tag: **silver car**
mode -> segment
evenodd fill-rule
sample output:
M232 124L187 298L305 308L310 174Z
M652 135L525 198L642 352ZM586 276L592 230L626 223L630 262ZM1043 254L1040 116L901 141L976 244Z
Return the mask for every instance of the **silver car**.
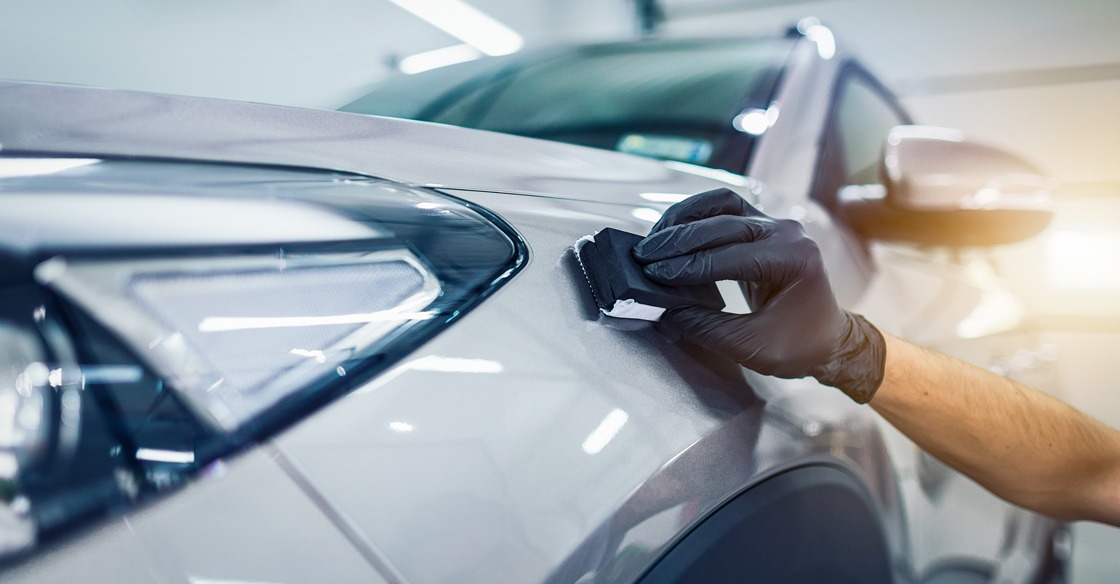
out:
M4 582L389 583L538 582L1040 582L1062 575L1063 526L1000 501L923 453L865 407L814 381L772 379L661 335L654 327L602 317L572 256L575 240L608 226L644 235L668 205L700 191L729 187L774 215L798 219L821 245L840 301L893 333L1019 376L1040 376L1050 356L1014 328L1022 314L978 246L1029 237L1045 224L1038 174L1022 162L942 130L916 127L868 73L826 44L820 32L727 44L717 80L746 75L726 126L703 132L618 128L600 143L627 154L491 132L365 115L45 84L0 83L0 539ZM669 44L656 49L679 65L711 43ZM749 309L736 285L720 286L730 310Z

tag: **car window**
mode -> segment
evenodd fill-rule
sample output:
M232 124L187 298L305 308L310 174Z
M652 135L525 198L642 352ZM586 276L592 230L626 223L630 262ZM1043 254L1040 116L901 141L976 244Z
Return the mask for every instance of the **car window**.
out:
M344 111L410 119L428 119L428 112L442 110L449 104L455 103L476 86L485 86L500 75L507 67L513 67L515 56L498 56L434 69L415 75L398 74L377 85L377 89L343 106L339 111Z
M766 108L793 41L782 39L743 39L731 41L671 42L587 46L526 56L519 64L478 76L473 83L450 89L444 79L422 74L389 78L376 91L340 109L360 113L399 115L412 109L406 117L573 143L710 166L742 172L752 138L733 129L732 120L747 107ZM394 104L406 87L425 89L407 91L412 103L407 109ZM417 95L431 96L425 105L414 103Z
M831 209L837 210L836 194L841 186L853 184L875 184L881 182L880 171L883 143L890 129L897 125L909 123L909 117L895 104L893 99L862 69L851 67L843 74L836 90L834 108L826 135L813 195Z
M634 50L626 46L582 51L570 56L527 67L496 88L492 94L494 101L477 122L480 127L502 131L533 131L573 125L610 125L625 120L676 120L701 124L723 124L735 116L754 87L767 72L767 65L777 60L758 46L733 45L686 49Z

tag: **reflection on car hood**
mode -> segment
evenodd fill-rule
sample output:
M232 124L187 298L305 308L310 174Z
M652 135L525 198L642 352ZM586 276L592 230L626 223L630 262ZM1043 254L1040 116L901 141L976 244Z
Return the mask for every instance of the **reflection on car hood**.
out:
M646 192L688 194L746 182L734 175L679 164L676 169L657 161L580 147L433 124L343 113L210 99L56 85L0 82L0 146L7 152L63 153L73 155L134 156L316 167L350 171L418 185L520 193L613 203L649 205L639 195Z

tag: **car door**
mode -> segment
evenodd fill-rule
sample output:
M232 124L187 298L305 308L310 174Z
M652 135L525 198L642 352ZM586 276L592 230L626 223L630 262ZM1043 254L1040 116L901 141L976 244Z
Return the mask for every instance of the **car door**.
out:
M920 249L913 245L863 241L859 243L875 267L860 298L850 306L890 333L987 367L1000 360L1000 356L1029 349L1030 338L1013 333L1023 315L1020 301L1005 288L982 250ZM919 449L913 443L880 419L896 467L909 527L914 575L919 582L958 581L988 581L998 574L1011 576L1010 582L1029 575L1033 566L1017 564L1015 548L1032 545L1025 541L1032 521L1023 511L1001 501ZM891 127L912 122L888 91L859 65L852 63L840 69L832 95L810 197L827 210L837 228L858 241L845 224L844 210L838 194L846 185L881 184L882 148Z

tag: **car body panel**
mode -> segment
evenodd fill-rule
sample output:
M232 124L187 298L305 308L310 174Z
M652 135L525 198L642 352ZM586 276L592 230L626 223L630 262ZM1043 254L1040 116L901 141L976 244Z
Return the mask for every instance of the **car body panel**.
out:
M975 313L987 290L965 260L879 246L868 248L807 195L829 99L826 88L843 63L821 58L801 44L779 95L781 116L760 142L749 178L560 144L424 123L272 106L48 85L0 84L0 143L5 153L138 157L327 168L433 187L491 210L515 226L531 250L529 264L509 284L388 371L226 465L222 476L203 476L165 499L72 539L6 573L28 581L72 581L99 554L121 554L145 566L124 570L115 581L206 581L299 582L323 565L320 581L459 582L469 581L572 582L599 574L633 582L683 535L726 501L774 473L806 464L833 464L860 478L878 504L898 582L918 582L948 562L976 561L1021 582L1029 578L1052 523L1004 504L953 472L939 491L923 483L923 453L866 408L811 380L772 379L670 340L651 328L600 318L569 249L578 237L608 226L645 234L668 198L730 185L775 216L797 218L820 244L841 303L866 314L886 330L983 362L998 353L989 342L999 327L963 345L957 325ZM274 551L245 554L235 566L227 552L258 547ZM262 489L270 489L269 500L243 508ZM1005 350L1022 340L1004 338Z
M621 582L635 577L671 543L680 530L714 510L731 493L736 493L780 467L816 460L836 451L868 452L871 448L804 432L824 429L874 425L866 409L851 404L842 394L808 380L777 382L683 349L645 325L638 330L618 330L610 319L600 318L570 253L572 229L594 230L607 226L634 231L643 228L639 222L620 220L609 205L578 202L582 216L556 216L548 200L479 194L473 199L517 224L535 258L516 280L393 370L277 438L277 447L299 464L313 484L383 550L411 583L486 580L570 582L618 563L618 554L628 555L628 570L617 574ZM621 411L625 421L606 445L588 444L597 428ZM869 466L864 479L878 485L892 484ZM891 491L877 494L887 516L896 497ZM447 360L447 370L426 370L434 358ZM432 548L451 554L446 562L432 562ZM801 409L810 403L823 420ZM773 403L758 397L766 386Z
M324 561L344 571L330 580L365 579L371 569L387 581L446 582L469 580L568 581L609 568L622 579L638 577L690 525L697 523L730 497L780 469L811 463L841 464L872 486L896 546L904 542L894 496L880 444L869 444L870 412L811 380L775 381L675 344L646 325L634 330L600 316L571 253L572 233L592 232L607 225L640 233L651 225L617 204L448 189L513 220L533 252L530 264L514 281L403 362L258 449L213 467L184 490L105 526L77 536L9 572L16 581L68 581L87 568L91 555L143 558L115 576L118 582L146 581L154 574L167 580L302 581ZM615 411L625 413L625 422L596 446L589 439ZM427 545L450 550L444 561L433 561ZM230 553L251 540L256 553ZM285 532L290 525L300 526L299 539ZM139 212L127 220L147 222Z
M361 550L355 547L285 470L274 461L276 452L260 449L214 465L187 486L163 500L58 543L2 573L5 582L147 582L195 584L210 582L282 582L286 584L332 582L386 582ZM298 524L298 531L283 527Z

